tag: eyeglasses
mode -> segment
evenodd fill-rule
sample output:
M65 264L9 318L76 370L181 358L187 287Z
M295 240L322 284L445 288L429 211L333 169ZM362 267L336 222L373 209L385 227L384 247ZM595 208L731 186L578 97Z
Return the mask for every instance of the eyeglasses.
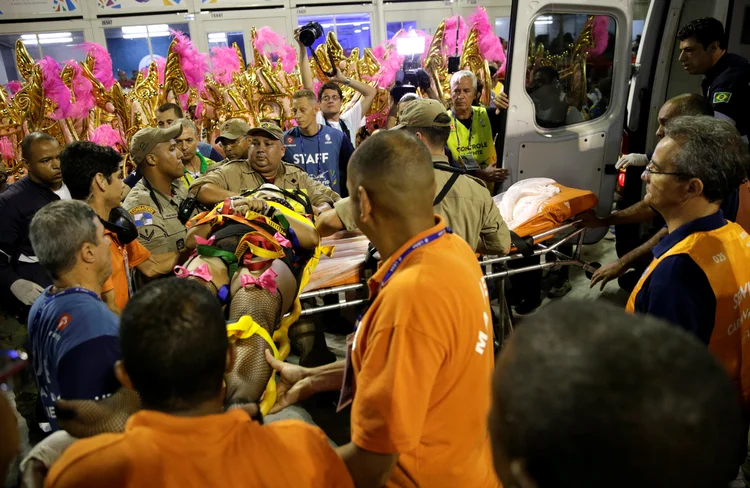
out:
M334 101L335 102L341 100L341 98L340 97L336 95L337 96L326 96L322 97L322 101L326 102L330 101Z
M653 162L651 162L644 168L643 176L649 175L668 175L682 177L686 178L690 178L695 177L689 173L681 172L669 172L659 171Z
M231 141L224 139L223 140L219 142L220 146L225 148L233 146L245 139L245 137L241 137L237 139L232 141Z

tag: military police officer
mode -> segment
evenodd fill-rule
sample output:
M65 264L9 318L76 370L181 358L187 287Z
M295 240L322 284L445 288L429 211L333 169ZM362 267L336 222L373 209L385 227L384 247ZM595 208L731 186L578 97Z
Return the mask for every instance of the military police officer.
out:
M156 258L165 258L164 254L177 254L185 250L186 227L178 218L178 210L180 205L187 196L187 190L180 179L184 173L184 165L181 159L181 152L177 146L175 139L182 133L183 126L179 123L164 129L150 128L141 129L132 137L130 148L131 157L136 162L143 177L133 188L125 200L123 206L133 217L139 232L138 239Z
M688 23L676 34L679 41L680 55L679 60L690 75L704 75L702 82L702 93L712 103L716 118L728 120L734 124L742 136L747 140L750 126L750 64L747 59L727 52L727 38L720 20L712 18L703 18Z
M251 128L245 120L238 118L226 120L220 127L220 134L215 140L222 148L225 154L226 158L218 163L223 164L235 160L247 160L250 146L250 141L247 135Z

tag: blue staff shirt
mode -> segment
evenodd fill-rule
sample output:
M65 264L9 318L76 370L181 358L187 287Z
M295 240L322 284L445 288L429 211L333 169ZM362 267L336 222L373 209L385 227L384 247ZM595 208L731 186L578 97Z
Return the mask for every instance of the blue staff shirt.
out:
M115 362L121 358L118 336L119 332L119 318L92 292L81 289L71 289L51 295L49 287L33 304L29 316L28 329L32 352L33 363L41 400L53 431L59 430L56 420L55 405L59 399L72 400L99 400L110 396L120 388L114 372Z
M716 300L709 281L704 272L687 254L678 254L664 259L651 273L636 297L635 311L660 317L695 334L705 344L709 343L715 322L716 308ZM711 231L726 225L723 214L721 210L714 214L698 219L683 225L663 238L652 251L655 258L661 257L675 245L693 233Z
M353 150L351 143L343 132L321 124L319 131L316 135L308 137L303 135L297 126L284 134L284 142L286 149L283 159L287 162L301 167L318 182L330 188L342 196L342 189L346 189L346 168Z

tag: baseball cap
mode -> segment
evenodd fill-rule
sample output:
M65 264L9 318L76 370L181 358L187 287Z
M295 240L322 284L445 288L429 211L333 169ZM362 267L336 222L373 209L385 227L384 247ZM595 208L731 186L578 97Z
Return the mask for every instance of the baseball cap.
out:
M146 156L152 152L158 144L167 142L180 136L182 132L183 128L182 124L175 124L166 128L145 128L138 131L132 138L130 144L130 154L134 161L139 164L145 160Z
M430 99L419 99L410 102L404 109L400 116L400 123L391 130L395 130L407 127L450 127L450 121L443 123L438 123L434 120L441 114L445 114L446 110L443 104L436 100Z
M226 120L221 126L220 133L216 140L218 143L221 139L236 140L246 135L251 128L244 119L237 118Z
M248 135L261 134L280 141L283 140L283 132L279 126L273 123L267 122L261 122L258 126L253 128L249 130Z

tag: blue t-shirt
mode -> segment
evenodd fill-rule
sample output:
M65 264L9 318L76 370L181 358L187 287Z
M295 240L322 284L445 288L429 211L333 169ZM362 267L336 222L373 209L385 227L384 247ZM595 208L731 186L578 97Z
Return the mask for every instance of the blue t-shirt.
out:
M53 295L48 288L33 304L29 315L28 328L34 366L40 397L53 431L59 430L56 420L55 405L59 399L74 400L99 400L110 396L120 388L114 372L115 362L121 358L118 336L119 332L119 319L93 292L80 288L72 288Z
M303 135L297 126L284 134L284 141L286 149L283 159L287 162L299 166L320 183L330 188L337 193L341 195L341 189L345 187L345 180L346 168L353 150L351 143L343 132L321 124L317 135L309 137Z

